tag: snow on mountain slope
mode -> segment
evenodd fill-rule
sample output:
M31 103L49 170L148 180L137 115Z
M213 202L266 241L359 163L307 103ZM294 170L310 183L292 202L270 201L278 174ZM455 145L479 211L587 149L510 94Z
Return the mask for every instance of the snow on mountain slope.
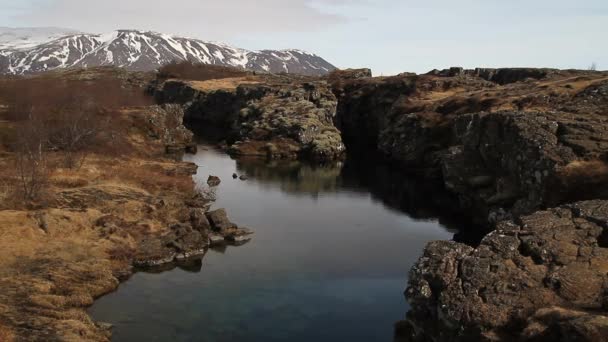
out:
M259 71L296 73L310 75L322 75L336 68L317 55L298 50L290 50L278 51L272 50L252 51L231 47L221 43L212 43L190 38L174 37L160 33L131 30L119 30L105 35L73 34L25 48L0 48L0 74L27 74L62 68L113 65L136 71L150 71L172 61L188 61L227 66L239 67Z
M78 34L78 31L64 28L45 27L33 28L18 28L0 27L0 50L11 49L20 49L31 48L37 45L72 34Z

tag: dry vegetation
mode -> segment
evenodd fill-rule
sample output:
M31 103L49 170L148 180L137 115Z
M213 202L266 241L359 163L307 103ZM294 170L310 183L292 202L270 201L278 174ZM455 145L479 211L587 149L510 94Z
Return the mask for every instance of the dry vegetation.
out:
M181 62L174 62L166 65L160 68L158 74L159 79L178 79L200 81L206 81L215 79L232 78L245 77L253 73L244 70L230 67L194 63L187 61Z
M608 197L608 190L605 185L608 184L608 162L600 160L582 160L572 162L565 166L559 173L557 178L559 183L553 187L567 201L573 201Z
M151 131L179 125L171 115L153 122L164 127L150 127L154 113L150 99L144 95L144 87L134 86L121 77L96 70L93 78L89 73L72 71L31 78L0 79L0 223L0 314L0 341L23 340L107 341L107 331L94 324L84 310L95 298L115 289L119 279L130 272L130 263L139 242L151 234L161 234L171 225L183 219L186 201L196 195L192 178L192 165L176 161L166 155L165 141Z
M208 80L206 81L190 81L188 82L192 88L202 91L231 90L236 89L239 85L248 84L258 84L259 80L254 76L248 76L246 77L228 78Z
M5 107L2 113L2 124L0 128L3 150L9 154L5 161L4 180L12 180L16 186L13 195L15 200L20 199L26 202L40 202L53 171L58 168L81 168L89 155L93 153L118 156L129 154L131 149L119 138L127 135L119 130L125 127L120 111L125 106L142 105L150 102L141 91L127 91L119 79L110 78L94 80L67 80L57 77L39 77L41 78L6 79L0 82L0 101Z

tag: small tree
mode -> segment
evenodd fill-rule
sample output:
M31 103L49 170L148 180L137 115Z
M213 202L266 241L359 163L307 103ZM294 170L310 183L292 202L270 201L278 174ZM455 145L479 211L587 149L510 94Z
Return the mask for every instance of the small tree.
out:
M63 152L65 156L64 161L66 167L72 168L81 166L87 155L86 151L93 143L96 138L101 131L103 126L103 120L99 114L101 111L97 106L94 101L82 94L76 94L67 99L66 103L62 104L56 108L52 109L47 121L49 132L49 142L51 148Z
M597 71L598 67L597 69L597 65L594 61L589 67L588 70L591 71Z
M15 147L16 156L15 161L18 178L24 201L33 201L38 200L41 193L48 183L49 175L49 171L47 155L48 143L46 131L44 123L29 111L28 118L22 125Z

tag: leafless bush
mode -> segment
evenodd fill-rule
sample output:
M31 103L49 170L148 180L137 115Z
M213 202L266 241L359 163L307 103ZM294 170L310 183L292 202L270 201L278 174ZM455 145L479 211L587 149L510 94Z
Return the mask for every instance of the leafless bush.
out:
M39 126L42 134L46 139L45 148L62 153L65 167L72 168L81 166L88 154L95 149L99 150L99 146L116 140L107 135L113 135L112 120L116 118L118 109L126 103L123 97L125 91L118 80L97 80L93 82L75 81L69 81L54 79L24 79L8 82L13 86L0 88L0 96L8 105L8 109L5 115L7 119L23 126L32 125L32 121L36 121L35 125ZM17 131L22 130L17 126Z
M75 94L63 104L59 107L55 109L47 119L47 127L49 131L49 146L55 150L62 151L65 157L64 162L66 167L71 168L82 165L87 155L88 147L93 144L103 128L107 126L106 119L100 117L101 110L93 100L81 94Z
M34 201L38 200L41 193L48 184L50 169L48 163L48 137L43 121L35 118L33 114L29 113L30 117L22 126L16 141L15 152L16 152L15 165L20 188L24 201Z
M589 66L588 70L591 71L597 71L598 68L596 63L594 62Z

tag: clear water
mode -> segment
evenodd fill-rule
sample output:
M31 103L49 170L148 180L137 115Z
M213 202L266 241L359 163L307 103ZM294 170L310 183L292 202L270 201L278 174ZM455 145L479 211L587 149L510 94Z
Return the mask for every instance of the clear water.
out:
M393 337L393 324L403 318L408 308L403 296L409 270L429 240L450 239L455 235L435 218L435 208L441 207L441 199L429 189L415 182L409 183L389 168L368 160L319 167L293 162L268 163L257 160L233 160L221 153L210 150L202 150L196 155L185 158L200 165L196 180L203 185L210 174L219 176L223 181L218 188L215 208L227 208L231 220L256 232L252 240L243 246L209 250L204 258L161 273L137 273L114 293L99 299L90 310L94 319L114 324L114 341L390 341ZM234 172L249 175L248 181L231 179ZM444 218L445 226L453 221Z

